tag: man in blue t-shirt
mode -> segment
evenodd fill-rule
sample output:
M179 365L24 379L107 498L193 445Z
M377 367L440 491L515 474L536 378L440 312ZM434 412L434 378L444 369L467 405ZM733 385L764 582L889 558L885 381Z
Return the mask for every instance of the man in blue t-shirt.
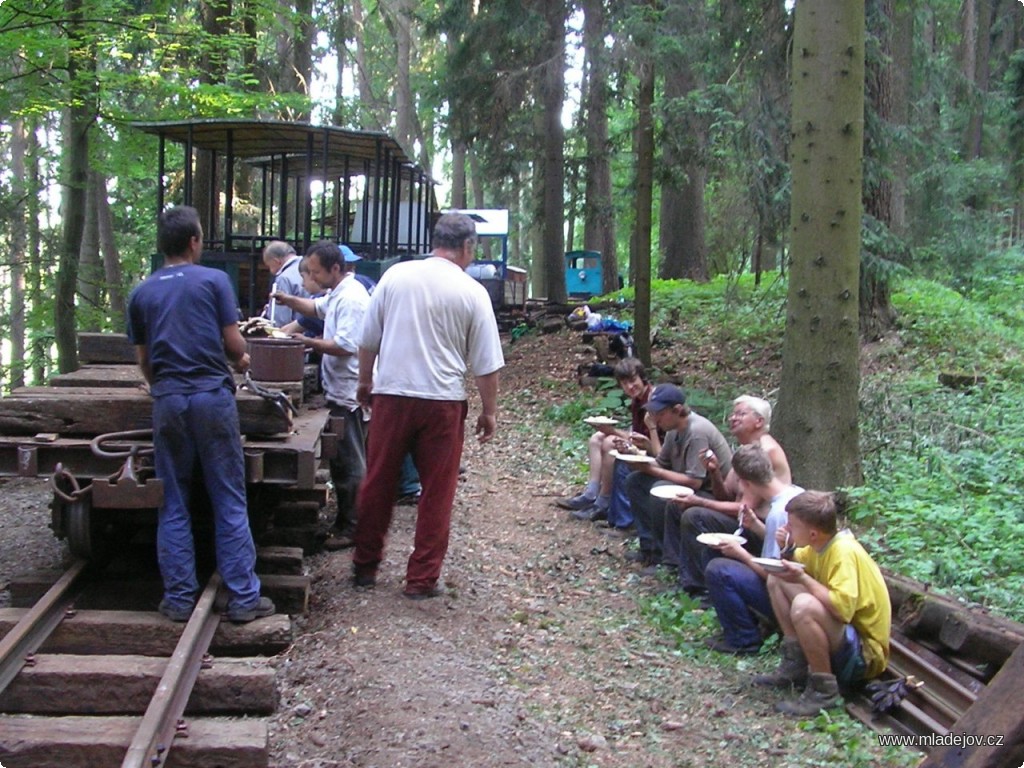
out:
M128 310L128 337L135 346L138 363L153 395L153 437L156 476L163 482L164 499L158 514L157 550L165 592L158 610L173 621L187 621L195 606L199 588L189 506L193 476L198 464L214 516L217 566L228 594L226 616L231 622L245 622L275 613L274 603L260 595L260 583L255 574L255 549L248 521L243 458L234 383L225 356L240 373L250 366L245 341L239 330L235 295L225 273L198 265L202 250L202 228L196 210L186 205L165 210L158 219L158 249L165 255L164 265L131 292Z

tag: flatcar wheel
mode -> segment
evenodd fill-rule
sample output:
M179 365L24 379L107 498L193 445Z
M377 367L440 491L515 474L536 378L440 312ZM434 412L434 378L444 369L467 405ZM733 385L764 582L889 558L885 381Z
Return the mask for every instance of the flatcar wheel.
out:
M76 557L90 560L101 557L103 553L103 544L102 527L96 521L96 517L89 498L84 497L65 504L65 528L71 553Z

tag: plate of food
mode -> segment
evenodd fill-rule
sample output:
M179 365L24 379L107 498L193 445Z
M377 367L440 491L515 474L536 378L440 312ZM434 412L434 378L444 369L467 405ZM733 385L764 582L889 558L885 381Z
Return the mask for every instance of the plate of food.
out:
M650 495L663 499L673 499L682 496L688 496L693 494L694 490L687 486L671 484L664 484L652 487L650 491Z
M644 464L650 464L655 463L656 459L648 454L642 453L632 453L622 452L613 450L608 453L617 459L627 463Z
M752 561L758 565L764 570L769 573L780 573L784 571L783 560L772 558L752 557ZM805 569L804 564L794 561L788 561L793 565L802 570Z
M589 425L595 427L607 427L616 426L618 422L616 419L605 416L592 416L584 419L584 422Z
M746 543L746 539L739 535L726 533L710 532L699 534L696 538L697 541L708 546L717 547L733 541L741 545Z

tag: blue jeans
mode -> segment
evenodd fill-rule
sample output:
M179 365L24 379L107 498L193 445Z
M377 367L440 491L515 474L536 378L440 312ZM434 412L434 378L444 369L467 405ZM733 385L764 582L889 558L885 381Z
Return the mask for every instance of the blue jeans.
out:
M681 507L677 505L669 505L663 519L664 562L677 565L680 588L690 594L703 592L705 588L704 572L711 561L719 557L718 551L697 541L696 537L701 534L712 532L731 533L736 527L736 518L701 506Z
M658 480L651 475L637 471L630 473L626 480L625 487L637 532L640 551L650 563L662 563L664 524L666 501L650 495L650 490Z
M166 600L172 608L188 609L194 604L199 590L190 511L190 491L195 471L200 469L213 514L217 566L228 594L228 609L249 609L259 601L260 583L254 572L255 550L248 519L244 465L237 408L234 394L226 388L186 395L165 395L154 399L153 414L155 472L164 485L164 501L158 516L157 551Z
M610 527L621 528L628 528L635 523L626 489L626 481L631 473L627 464L617 460L614 465L613 480L610 505L608 511L608 523Z
M759 622L764 621L774 623L774 615L766 584L755 571L743 563L728 557L717 557L708 563L704 576L707 591L718 616L726 641L735 648L759 647L762 642Z

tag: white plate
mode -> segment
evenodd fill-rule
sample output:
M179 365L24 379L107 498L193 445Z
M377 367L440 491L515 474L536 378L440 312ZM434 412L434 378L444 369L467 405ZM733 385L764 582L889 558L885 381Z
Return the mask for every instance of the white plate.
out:
M584 419L584 422L593 427L609 426L613 426L617 425L618 421L612 418L604 416L594 416Z
M729 542L735 542L742 545L747 541L744 537L735 534L710 532L699 534L696 538L697 542L710 546L717 547Z
M620 453L615 450L609 451L609 454L622 461L627 463L646 464L650 464L655 463L656 459L653 457L646 454L626 454Z
M689 496L693 494L694 490L688 486L669 484L651 487L650 494L661 499L673 499L682 496Z
M781 560L773 558L752 557L752 561L762 567L766 572L773 573L782 573L785 569ZM801 569L805 569L804 564L794 561L789 561L795 566Z

